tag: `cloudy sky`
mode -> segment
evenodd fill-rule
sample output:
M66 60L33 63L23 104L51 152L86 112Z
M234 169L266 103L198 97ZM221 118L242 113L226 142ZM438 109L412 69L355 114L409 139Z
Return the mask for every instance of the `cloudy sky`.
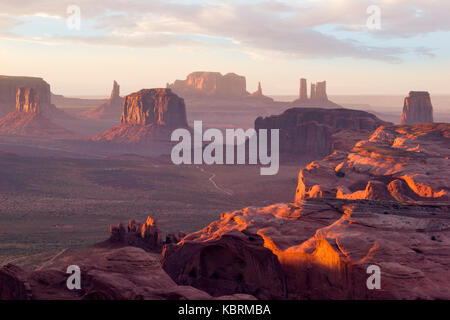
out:
M104 1L82 0L0 0L0 74L36 76L44 77L52 86L53 92L68 95L108 95L114 78L120 83L124 94L143 88L162 87L176 79L184 79L191 71L208 71L233 72L247 76L247 89L252 92L261 80L265 94L297 94L300 76L315 81L328 80L328 94L405 94L411 90L427 90L434 94L450 94L450 0L297 0L281 1L213 0L112 0ZM77 19L72 10L74 4L80 9L80 29L74 28ZM374 28L376 20L376 7L380 13L380 29Z

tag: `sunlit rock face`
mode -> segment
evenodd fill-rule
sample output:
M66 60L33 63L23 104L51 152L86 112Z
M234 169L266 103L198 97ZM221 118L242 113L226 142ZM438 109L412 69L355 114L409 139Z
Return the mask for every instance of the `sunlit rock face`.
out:
M176 95L169 89L144 89L125 97L121 122L122 124L131 125L149 125L154 124L167 126L171 128L187 127L187 122L185 105L184 100Z
M222 214L220 219L201 230L191 234L178 243L166 247L162 262L164 270L179 284L188 284L206 291L210 290L219 295L221 290L254 290L259 286L258 292L264 292L272 298L305 299L433 299L450 297L449 280L446 274L450 244L448 226L449 205L431 205L426 207L404 204L393 206L391 202L375 201L354 201L338 199L312 199L294 204L278 204L261 208L252 207ZM366 285L367 269L371 265L380 266L382 274L382 290L369 290ZM278 258L284 278L275 277L279 272L272 258L267 257L265 262L260 262L257 254L254 259L245 252L258 252L257 245L269 250ZM240 243L241 253L230 248L231 239ZM230 277L239 275L240 288ZM286 282L287 291L281 290ZM267 278L261 282L261 275Z
M51 100L50 85L41 78L27 77L4 76L0 76L0 116L6 115L6 114L14 111L16 106L16 102L17 92L19 88L26 88L33 89L35 93L39 96L39 100L41 105L51 105Z
M417 124L428 123L433 122L433 108L431 102L430 94L427 92L410 91L408 97L405 97L403 111L401 117L401 124L412 125Z
M197 96L237 97L242 97L247 95L248 93L246 89L246 80L244 76L241 76L234 73L228 73L224 75L218 72L193 72L187 76L186 80L177 80L172 84L168 84L168 87L182 97Z
M22 88L17 89L16 100L16 111L20 112L31 113L40 113L40 98L38 93L34 89L30 88Z
M404 202L427 201L448 201L450 188L450 124L429 123L415 126L383 126L379 128L371 135L369 139L358 142L350 152L336 152L322 160L313 162L300 171L296 196L296 201L300 201L310 198L331 198L354 199L388 200Z
M214 299L208 293L192 287L177 285L162 269L159 262L161 255L148 252L140 248L130 246L122 247L116 247L104 243L87 248L64 250L42 264L35 270L25 270L11 264L0 267L0 300L205 300ZM66 285L67 277L67 267L75 263L80 267L82 281L80 290L68 290ZM231 295L219 298L228 300L243 299L255 299L248 295Z
M320 158L330 154L334 149L349 148L348 144L341 141L348 141L359 140L368 137L370 132L376 129L377 127L386 123L378 118L374 115L364 111L344 109L302 108L291 108L281 114L268 117L260 117L255 120L255 128L257 131L261 129L280 129L280 153L287 155L305 156L315 158Z
M112 128L93 138L94 141L110 141L124 143L143 143L153 141L157 139L169 141L171 132L177 128L188 128L185 105L184 100L172 92L170 89L159 88L157 89L143 89L124 98L123 109L121 120L121 124Z

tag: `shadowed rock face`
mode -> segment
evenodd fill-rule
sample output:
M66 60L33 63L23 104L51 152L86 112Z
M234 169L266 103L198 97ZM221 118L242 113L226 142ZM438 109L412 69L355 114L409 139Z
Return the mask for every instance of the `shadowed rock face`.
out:
M201 289L219 292L221 288L240 288L236 283L249 284L248 280L234 281L228 278L245 269L245 265L260 263L257 245L270 250L277 258L286 281L288 299L448 299L450 295L447 267L450 244L449 239L449 204L423 206L419 205L395 204L389 201L329 199L312 199L294 204L279 204L260 208L252 207L222 214L220 219L201 230L188 236L175 246L167 246L162 266L178 284L188 283ZM268 288L272 298L282 298L282 280L273 276L279 272L268 255L266 262L248 270L243 277L253 277L255 287ZM382 290L369 290L366 285L367 269L371 265L380 266ZM231 249L233 245L229 238L240 239L239 250ZM248 241L252 237L259 240ZM256 259L250 258L255 253ZM268 268L271 272L266 274Z
M368 136L369 132L386 123L375 116L367 112L357 110L343 109L300 108L299 108L292 108L279 115L264 118L260 117L255 120L255 129L280 129L280 152L285 154L301 156L318 157L322 157L330 154L335 146L342 146L338 137L342 131L350 132L355 137L363 138Z
M275 255L263 246L263 239L257 235L251 235L247 236L240 234L236 236L232 234L210 238L207 243L198 237L202 231L186 236L179 244L169 244L164 247L162 259L162 267L178 284L189 285L205 291L214 296L227 295L237 293L243 293L253 295L260 299L268 299L285 297L287 293L283 274L279 263Z
M410 91L409 96L404 99L404 104L403 111L401 117L401 124L409 125L426 123L433 122L433 108L431 102L430 96L428 92L420 92Z
M184 300L189 299L202 300L213 299L209 294L193 287L177 285L160 267L160 255L151 253L135 247L129 247L114 248L103 245L99 245L90 248L78 249L66 249L33 271L27 271L10 264L0 268L0 300L144 300ZM68 266L75 263L81 268L81 290L68 290L66 286L68 275L66 271ZM223 299L255 299L247 295L222 296Z
M168 87L178 94L184 97L200 95L198 96L239 97L244 96L248 94L246 90L246 78L233 73L229 73L224 75L218 72L193 72L187 76L186 80L177 80L172 84L168 84Z

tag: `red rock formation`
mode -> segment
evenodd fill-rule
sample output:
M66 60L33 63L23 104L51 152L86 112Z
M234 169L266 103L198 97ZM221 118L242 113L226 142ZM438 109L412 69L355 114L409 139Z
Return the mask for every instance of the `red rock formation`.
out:
M122 113L123 109L123 99L120 95L120 87L116 81L113 82L113 87L110 98L106 102L95 108L82 114L89 118L102 118L115 119L119 119Z
M187 127L186 113L184 100L180 98L169 89L144 89L125 97L121 122L122 124L131 125L149 125L153 124L160 125L164 125L170 128L180 128Z
M172 89L176 93L184 97L200 95L207 96L232 97L241 97L247 95L246 86L246 81L245 77L232 73L224 75L218 72L193 72L187 76L186 80L177 80L172 84L168 84L168 88Z
M329 100L327 96L326 89L326 81L320 82L316 82L315 84L311 84L310 94L310 98L308 98L307 93L307 80L303 78L300 81L300 93L299 98L290 103L287 107L311 107L334 108L341 108L341 106Z
M381 125L387 124L368 112L346 109L297 108L293 108L285 111L283 114L264 118L260 117L255 120L255 129L280 129L280 153L287 155L300 156L304 156L312 158L322 157L330 154L335 147L335 141L340 141L340 138L334 138L344 131L349 132L354 136L361 138L368 137L369 133ZM337 146L344 146L341 142Z
M368 200L356 201L337 199L312 199L294 204L279 204L261 208L251 207L223 214L220 219L201 230L188 236L176 246L168 246L166 254L168 258L163 260L163 266L177 283L190 283L194 286L220 294L220 290L239 290L237 283L248 284L247 277L254 276L273 298L286 298L278 280L272 276L279 273L276 269L265 275L267 268L273 269L272 259L258 266L260 259L252 260L246 251L254 253L258 246L266 248L276 256L281 266L282 273L286 278L288 299L448 299L450 295L450 280L447 276L448 254L450 248L448 222L449 204L440 204L423 206L415 204L394 204L390 202ZM369 290L366 284L368 278L367 269L371 264L381 268L381 290ZM231 249L230 238L239 240L239 249ZM250 262L254 265L248 273L240 273ZM232 276L244 280L232 282ZM268 278L260 280L263 275Z
M18 88L16 96L16 109L18 112L33 113L40 113L40 98L38 93L34 89L30 88Z
M30 136L52 138L65 138L73 136L71 132L59 126L48 119L44 111L49 111L52 106L44 105L41 104L41 97L38 91L31 88L18 88L16 96L16 111L10 113L0 120L0 134L18 136Z
M424 92L410 91L408 97L405 97L403 110L401 118L401 124L409 125L426 123L433 122L433 108L431 102L430 96L428 92Z
M27 88L33 89L39 97L40 103L42 105L51 105L51 100L50 85L41 78L27 77L0 76L0 116L3 116L9 113L14 111L16 106L16 97L18 89L22 87Z
M352 199L393 200L405 202L430 201L439 202L448 201L450 189L450 148L450 124L429 124L413 126L382 126L377 129L368 140L363 140L357 143L351 151L344 151L336 152L322 160L313 162L299 172L299 181L296 196L296 201L300 201L310 198L333 198Z
M243 293L253 295L260 299L268 299L286 297L285 281L278 260L270 251L263 247L263 240L257 235L219 235L215 237L209 236L208 241L203 241L200 236L204 230L190 235L177 244L169 244L165 246L161 263L163 268L172 278L176 283L195 287L207 292L213 296L228 295L238 293Z
M170 300L202 300L213 299L209 294L193 287L177 285L160 267L160 255L147 252L139 248L133 247L114 248L104 244L88 248L64 250L33 271L25 271L11 265L0 267L0 300L30 299L35 300ZM75 263L81 268L82 290L67 290L66 283L69 276L66 272L68 266ZM255 299L247 295L222 296L221 299Z
M116 126L93 138L94 141L109 141L125 143L145 143L159 140L170 141L170 135L173 130L177 128L188 128L184 100L176 95L169 89L144 89L125 97L123 105L123 111L120 125Z
M307 80L303 78L301 79L300 80L299 98L299 101L306 101L308 99L307 92Z

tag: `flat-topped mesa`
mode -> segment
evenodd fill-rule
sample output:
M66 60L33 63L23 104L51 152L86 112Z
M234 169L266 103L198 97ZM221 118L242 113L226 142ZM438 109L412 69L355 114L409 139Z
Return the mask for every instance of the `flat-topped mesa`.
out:
M17 90L16 99L16 109L18 112L33 113L40 114L40 98L39 93L35 90L31 88L24 88L22 87Z
M427 123L433 122L433 108L431 102L430 93L423 91L410 91L408 97L405 97L403 111L401 117L401 124L405 124L407 125Z
M32 88L38 93L41 106L47 106L51 105L51 100L50 85L45 81L41 78L31 77L3 76L0 76L0 116L5 115L15 110L16 104L17 92L19 88Z
M211 96L234 97L240 97L248 95L246 88L246 77L238 75L234 73L228 73L224 75L218 72L193 72L187 76L186 80L177 80L172 84L167 84L167 88L171 89L176 93L184 97L187 96Z
M159 88L157 89L144 89L126 96L123 105L123 112L121 122L122 125L148 125L153 124L166 126L170 128L184 128L188 126L187 121L186 110L184 100L171 91L171 89L163 88Z
M367 138L371 132L381 125L386 125L387 123L379 119L374 115L364 111L347 109L341 108L337 109L313 108L301 107L303 108L292 108L285 111L281 114L268 117L258 117L255 121L255 130L266 129L279 129L280 139L279 150L284 156L293 157L310 157L315 158L325 156L329 154L335 149L344 149L353 146L354 142L348 145L342 141Z

